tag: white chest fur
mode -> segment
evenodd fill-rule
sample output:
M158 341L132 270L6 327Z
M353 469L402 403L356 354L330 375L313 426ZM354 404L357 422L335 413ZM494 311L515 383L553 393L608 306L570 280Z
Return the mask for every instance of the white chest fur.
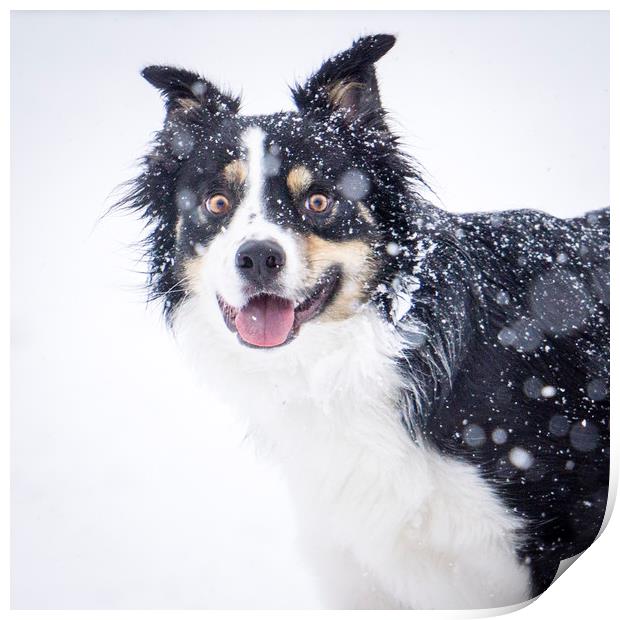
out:
M529 593L529 570L517 562L515 551L517 522L472 467L411 440L400 421L397 398L403 381L393 360L400 345L397 335L371 308L342 323L307 323L297 339L284 347L269 351L244 349L232 334L215 329L207 318L213 310L198 299L190 299L178 310L173 327L181 345L215 389L249 418L251 432L261 447L274 455L284 468L298 510L303 542L324 586L327 605L337 607L474 608L502 606L527 600Z

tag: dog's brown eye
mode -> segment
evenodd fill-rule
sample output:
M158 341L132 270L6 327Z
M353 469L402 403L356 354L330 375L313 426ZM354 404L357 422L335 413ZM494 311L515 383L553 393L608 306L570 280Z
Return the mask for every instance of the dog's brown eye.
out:
M326 211L330 205L330 201L326 195L320 194L312 194L306 201L306 208L314 212L318 213L322 213Z
M230 202L228 198L222 194L216 194L211 196L206 200L205 205L208 210L212 213L216 215L220 215L226 213L230 208Z

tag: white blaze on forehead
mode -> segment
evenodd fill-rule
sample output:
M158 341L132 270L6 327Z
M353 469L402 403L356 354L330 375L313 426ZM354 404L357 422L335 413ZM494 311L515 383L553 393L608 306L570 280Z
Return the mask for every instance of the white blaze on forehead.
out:
M273 171L268 158L272 157L265 147L266 134L259 127L251 126L243 133L241 138L245 149L248 172L245 194L231 223L231 232L239 244L248 239L272 239L277 241L287 250L292 250L291 246L293 242L290 231L286 231L283 227L272 222L267 219L265 205L266 201L265 190L266 177L270 175Z
M264 200L263 191L265 180L264 160L265 156L264 141L265 143L265 134L259 127L251 127L243 133L242 140L247 154L248 172L246 193L242 203L247 215L259 215L262 211L261 206Z

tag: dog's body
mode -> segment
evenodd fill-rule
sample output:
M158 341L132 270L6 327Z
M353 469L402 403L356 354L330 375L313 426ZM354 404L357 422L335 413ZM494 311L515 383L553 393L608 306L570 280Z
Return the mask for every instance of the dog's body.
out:
M559 562L584 550L598 533L606 506L608 471L608 211L569 221L527 211L454 217L426 203L414 189L419 179L384 122L373 65L393 44L393 38L383 34L359 40L352 48L327 62L294 96L300 112L250 118L237 115L238 102L195 74L162 67L148 68L144 74L166 97L168 120L128 201L154 224L149 240L153 293L164 296L166 312L178 339L212 387L246 413L254 439L284 467L299 514L302 537L330 607L478 608L521 602L542 591L553 578Z

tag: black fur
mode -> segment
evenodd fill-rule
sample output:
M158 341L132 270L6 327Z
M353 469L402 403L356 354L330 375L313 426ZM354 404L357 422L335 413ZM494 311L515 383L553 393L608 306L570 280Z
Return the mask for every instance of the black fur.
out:
M520 556L532 566L534 593L541 593L553 580L559 561L586 550L599 532L606 506L609 468L609 212L605 209L574 220L562 220L537 212L525 211L441 217L440 234L432 233L437 245L419 278L412 309L400 325L413 319L427 325L428 338L420 348L418 341L402 361L404 372L415 372L424 386L423 405L419 410L411 397L406 414L414 431L442 451L475 463L509 508L529 523ZM518 469L509 458L513 449L527 451L532 460L526 469ZM449 373L437 357L442 348L449 357ZM403 274L411 268L404 259L399 267Z
M374 280L368 283L368 297L411 345L399 363L410 387L402 396L402 418L414 441L430 442L445 453L475 464L511 511L523 517L527 525L520 557L531 566L535 595L550 585L560 560L587 549L600 530L607 499L609 444L609 211L604 210L566 221L539 212L517 211L494 214L451 215L427 203L417 191L425 184L412 162L399 149L398 139L388 128L373 65L395 42L391 35L361 38L351 49L329 60L307 83L292 90L299 111L259 117L238 116L239 100L222 92L205 79L181 69L148 67L143 75L163 93L168 113L164 125L125 204L141 213L150 226L145 248L150 258L151 297L163 297L168 318L188 292L182 278L182 263L206 245L226 221L200 212L201 201L222 185L222 166L241 156L239 136L248 125L260 125L284 172L300 162L313 170L319 190L333 194L341 202L337 219L327 222L302 216L300 206L288 193L283 175L274 175L266 192L267 210L273 221L331 239L363 239L374 246L378 266ZM339 189L338 178L353 168L370 183L364 200L378 223L371 227ZM330 89L337 84L355 84L339 104L329 99ZM175 229L180 212L185 216L178 240ZM235 202L241 198L234 188L228 188Z

